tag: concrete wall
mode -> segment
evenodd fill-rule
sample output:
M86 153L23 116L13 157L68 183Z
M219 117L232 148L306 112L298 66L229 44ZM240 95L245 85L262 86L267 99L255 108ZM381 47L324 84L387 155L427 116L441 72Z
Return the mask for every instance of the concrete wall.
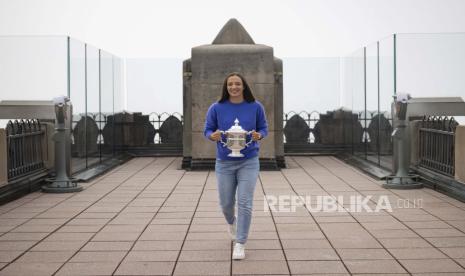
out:
M276 142L275 97L277 91L275 85L275 63L273 55L273 48L265 45L206 45L192 48L191 70L192 74L190 81L191 85L190 91L185 91L185 97L191 97L190 106L184 108L192 118L192 125L184 127L190 127L192 137L191 154L192 158L215 158L215 144L203 137L203 131L206 113L210 105L219 99L221 95L222 87L225 76L232 72L239 72L247 79L256 98L264 105L269 129L269 136L261 142L260 158L276 158L275 146Z
M455 179L461 182L465 183L465 127L464 125L460 125L456 127L455 140Z
M7 144L6 133L5 129L0 129L0 187L7 184L8 180L7 161Z

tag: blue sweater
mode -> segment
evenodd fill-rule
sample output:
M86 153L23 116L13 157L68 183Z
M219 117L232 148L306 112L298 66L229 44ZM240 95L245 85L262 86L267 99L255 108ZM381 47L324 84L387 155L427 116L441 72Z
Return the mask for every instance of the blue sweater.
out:
M239 120L239 124L244 130L249 131L255 130L255 131L260 133L262 138L266 137L268 133L268 128L265 115L265 112L262 104L257 101L249 103L246 101L236 104L227 100L221 104L217 102L211 105L207 113L204 132L205 137L209 138L211 134L217 130L227 131L233 125L236 118ZM217 159L226 160L242 160L257 156L259 149L259 143L253 142L241 151L244 157L228 157L227 155L232 152L228 148L223 146L220 142L217 142ZM251 139L250 135L247 136L247 142ZM226 142L225 138L222 139Z

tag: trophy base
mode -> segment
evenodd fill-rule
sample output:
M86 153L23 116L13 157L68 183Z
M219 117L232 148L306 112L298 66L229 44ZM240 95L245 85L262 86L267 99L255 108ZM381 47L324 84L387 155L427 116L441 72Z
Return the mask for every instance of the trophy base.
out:
M235 158L239 157L243 157L245 156L241 153L231 153L227 155L229 156L227 157L237 157Z

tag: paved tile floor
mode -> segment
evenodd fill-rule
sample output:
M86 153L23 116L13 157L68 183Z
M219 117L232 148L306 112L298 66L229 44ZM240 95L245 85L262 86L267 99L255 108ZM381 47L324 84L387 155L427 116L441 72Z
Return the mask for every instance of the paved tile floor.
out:
M37 192L0 207L0 275L315 275L355 275L359 274L420 275L465 275L465 204L429 189L415 190L385 190L380 186L381 182L372 179L333 157L286 157L288 168L278 172L261 172L255 195L254 217L247 247L247 260L231 261L232 242L228 238L225 225L217 203L215 172L187 172L179 169L181 160L177 158L136 158L86 185L83 192L72 194L45 194ZM294 212L286 212L295 195L310 196L306 208L297 204ZM376 207L389 207L388 202L393 211L368 212ZM340 207L337 211L319 210L319 199L327 208ZM334 204L328 195L334 195L339 205ZM358 204L357 197L367 204ZM369 207L358 209L353 206Z

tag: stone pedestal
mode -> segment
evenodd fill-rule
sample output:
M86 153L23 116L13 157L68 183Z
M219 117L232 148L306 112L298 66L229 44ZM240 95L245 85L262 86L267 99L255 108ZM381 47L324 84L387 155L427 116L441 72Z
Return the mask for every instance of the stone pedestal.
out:
M265 109L270 134L261 142L260 156L263 169L278 169L285 166L284 157L282 118L283 111L282 61L273 56L273 48L265 45L255 44L249 35L237 20L231 19L222 29L211 45L198 46L192 49L192 57L183 63L183 106L184 120L183 143L183 154L184 158L183 167L187 169L208 169L213 168L216 148L215 144L205 138L203 132L206 114L209 106L220 98L224 79L230 72L239 72L246 78L256 99L262 103Z
M123 112L108 116L106 124L103 130L103 135L105 146L130 147L144 146L154 142L155 130L149 119L149 116L138 112L132 113Z
M315 137L315 144L334 145L342 145L359 144L362 140L363 131L357 115L352 113L351 111L337 110L333 111L328 111L327 114L320 114L320 119L315 125L314 129Z
M73 130L74 144L74 151L73 155L77 157L84 157L93 155L98 153L98 146L97 142L99 133L99 129L97 124L94 119L89 116L83 116L78 122Z

